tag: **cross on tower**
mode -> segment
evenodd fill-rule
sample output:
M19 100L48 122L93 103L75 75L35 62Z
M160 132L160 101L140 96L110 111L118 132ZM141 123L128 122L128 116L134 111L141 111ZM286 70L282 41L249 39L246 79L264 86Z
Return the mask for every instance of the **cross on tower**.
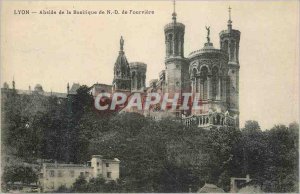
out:
M173 13L175 13L176 4L176 0L173 0Z
M177 1L173 0L173 11L172 18L175 24L176 22L176 15L177 17L175 10L176 12L175 8L176 6L176 2Z

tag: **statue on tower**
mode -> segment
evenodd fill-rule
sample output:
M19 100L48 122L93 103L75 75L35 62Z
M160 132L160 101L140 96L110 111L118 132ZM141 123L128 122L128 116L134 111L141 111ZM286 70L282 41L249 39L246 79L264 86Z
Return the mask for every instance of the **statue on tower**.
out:
M207 42L210 43L210 36L209 38L210 34L210 25L208 28L206 25L207 35Z
M122 36L121 35L120 44L120 50L123 51L124 41Z

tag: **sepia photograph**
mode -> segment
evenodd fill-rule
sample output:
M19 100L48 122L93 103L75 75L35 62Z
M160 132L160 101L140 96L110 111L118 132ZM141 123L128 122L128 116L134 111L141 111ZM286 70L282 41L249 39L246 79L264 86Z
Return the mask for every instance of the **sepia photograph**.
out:
M237 1L153 0L37 1L33 0L17 1L2 0L0 4L0 36L1 92L1 193L299 193L299 60L300 2L296 0Z

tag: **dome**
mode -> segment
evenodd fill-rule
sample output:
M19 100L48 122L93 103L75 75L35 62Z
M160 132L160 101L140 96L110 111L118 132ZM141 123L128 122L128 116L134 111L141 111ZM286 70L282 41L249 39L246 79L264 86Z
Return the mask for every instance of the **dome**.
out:
M185 29L185 25L181 23L177 22L176 23L172 22L173 23L166 24L164 28L165 31L172 30L175 28L176 29L180 29L184 30Z
M126 66L128 66L129 65L126 57L122 51L120 51L120 53L118 57L117 58L115 65L119 67Z
M115 75L118 77L122 77L124 78L129 76L130 75L130 71L129 64L127 60L123 51L120 51L119 56L117 58L114 68Z
M34 91L40 92L44 92L43 91L42 85L38 84L36 84L35 88L34 86Z
M214 54L227 56L227 53L219 49L214 48L213 44L211 43L205 43L204 47L201 49L194 51L190 53L188 58L192 58L206 54Z
M231 29L233 30L228 31L230 30L222 30L219 34L219 35L221 39L225 37L230 37L231 36L236 37L240 37L241 32L238 30Z

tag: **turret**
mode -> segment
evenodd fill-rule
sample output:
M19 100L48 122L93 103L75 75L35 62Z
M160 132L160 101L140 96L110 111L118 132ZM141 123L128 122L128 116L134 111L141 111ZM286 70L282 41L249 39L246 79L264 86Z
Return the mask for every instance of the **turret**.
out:
M177 15L175 11L175 0L174 3L174 8L172 16L172 22L168 24L164 27L165 36L166 52L166 58L173 57L184 57L184 40L185 28L184 24L177 22L176 17Z
M144 91L144 90L146 87L145 82L146 78L146 74L147 66L145 63L139 62L133 62L129 64L130 68L131 78L131 90L132 92L139 91Z
M124 51L124 40L122 36L121 35L120 44L120 48L119 55L115 63L114 67L114 71L113 90L116 91L121 91L119 90L126 91L130 91L131 89L131 84L130 69L129 64L126 58Z
M189 72L188 71L189 67L188 60L184 56L184 43L185 25L181 23L177 22L177 15L175 11L175 0L174 3L172 17L172 22L168 24L164 27L166 49L165 68L166 66L165 76L165 88L164 92L168 93L170 98L177 93L179 95L179 99L178 101L180 105L181 99L182 92L189 92L190 88ZM181 115L179 110L176 110L175 115L179 116Z
M165 33L166 54L166 58L180 56L180 57L184 57L184 39L185 27L182 23L178 23L174 21L173 23L170 23L166 25L164 29Z
M240 31L232 28L231 12L231 8L229 6L229 18L227 24L227 30L224 30L220 32L220 44L221 50L227 53L229 60L228 65L228 69L227 92L226 99L228 106L229 113L234 116L235 116L236 120L236 126L239 126L239 70L240 66L239 61L239 53Z
M239 65L239 47L240 35L240 31L238 30L232 29L231 10L230 6L229 8L229 19L227 25L227 30L224 30L220 32L220 46L222 50L228 53L229 59L229 63L237 65Z

